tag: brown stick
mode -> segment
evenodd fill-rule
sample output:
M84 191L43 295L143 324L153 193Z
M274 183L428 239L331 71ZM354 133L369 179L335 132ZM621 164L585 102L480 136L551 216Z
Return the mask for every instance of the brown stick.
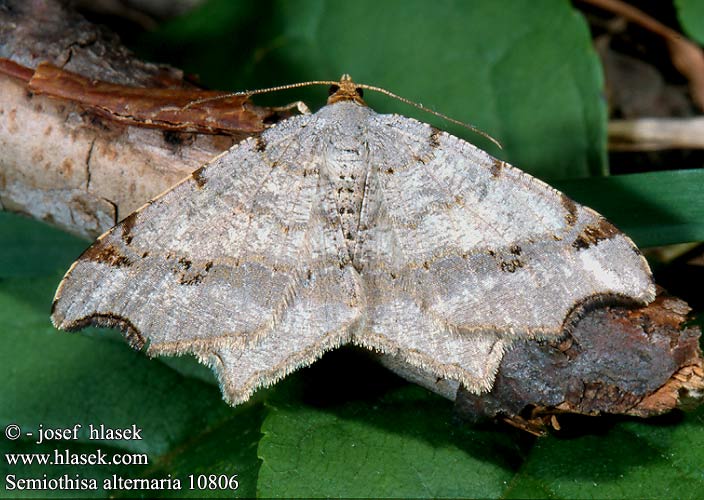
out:
M4 152L0 159L0 208L23 213L58 226L70 232L89 238L96 237L146 201L176 182L213 156L231 146L236 141L232 137L180 134L165 135L163 131L126 126L102 119L75 103L31 94L23 80L0 74L0 149Z
M59 2L44 0L12 2L12 9L0 9L0 56L8 55L12 58L0 60L0 186L0 209L20 212L54 224L70 232L89 238L96 237L132 211L247 134L263 128L265 119L273 115L241 102L233 114L243 110L250 119L242 134L224 136L184 133L140 127L150 120L188 130L211 127L210 133L223 128L221 122L209 123L207 108L197 109L185 118L174 116L173 109L164 111L164 104L173 95L186 102L194 88L182 80L180 70L149 64L134 58L113 35L92 25ZM134 88L139 86L164 89L144 95ZM228 104L211 101L215 107ZM50 96L35 95L32 89ZM225 121L234 121L225 113Z
M630 21L635 23L665 39L669 49L673 65L689 80L691 94L694 101L700 109L704 110L704 53L699 46L676 31L666 26L640 10L620 0L581 0L581 1L621 16Z
M509 424L540 435L550 428L559 430L559 416L567 412L593 416L605 413L614 413L645 417L662 414L678 406L685 406L691 402L690 398L701 399L700 393L704 388L704 363L699 345L699 328L683 327L689 311L687 304L659 290L657 300L646 307L632 310L614 307L596 309L587 314L560 343L523 342L504 355L492 392L479 396L460 390L456 402L461 416L475 420L486 418L504 418Z

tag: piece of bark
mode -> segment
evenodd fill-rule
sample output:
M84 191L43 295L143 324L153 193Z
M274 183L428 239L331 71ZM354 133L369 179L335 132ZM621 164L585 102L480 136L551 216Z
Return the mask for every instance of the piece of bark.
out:
M34 93L59 98L83 105L109 119L127 124L174 131L232 135L238 138L263 131L268 125L291 115L282 108L283 114L280 110L252 105L247 95L234 95L226 92L210 91L188 88L155 88L133 87L90 79L57 67L49 63L40 63L28 82L28 89Z
M134 57L132 53L122 45L115 34L88 21L70 7L68 3L52 0L5 0L0 9L0 57L9 59L25 67L34 68L41 62L49 62L68 71L103 81L125 85L149 87L184 86L183 73L175 68L145 62Z
M11 57L0 64L0 146L4 154L0 158L0 208L26 214L87 238L95 238L149 199L157 195L242 138L262 128L263 120L276 121L277 112L256 113L262 108L253 108L259 124L234 135L217 136L148 129L117 122L119 109L105 107L98 111L87 102L77 99L92 79L110 83L93 84L92 90L115 92L117 85L169 88L164 94L192 95L193 86L183 81L181 72L172 68L145 63L133 57L112 34L94 26L58 2L48 0L16 1L6 2L0 12L0 56ZM136 107L146 112L137 122L156 118L163 122L179 119L153 114L166 96L159 94L159 103L153 98L143 98ZM53 66L41 66L34 87L50 93L51 97L36 95L27 87L35 73L32 66L42 61L64 65L58 72ZM66 68L72 68L88 79L67 77ZM194 129L196 121L186 117L184 129ZM111 105L121 104L119 97L113 94ZM59 80L47 81L48 72Z
M560 343L522 342L504 355L492 392L478 396L460 389L455 400L458 415L471 420L498 418L532 433L539 434L556 425L561 413L596 415L607 413L647 417L661 414L679 406L686 406L694 400L699 400L704 389L704 373L702 355L699 345L700 329L683 325L690 310L686 303L668 295L660 288L657 299L646 307L635 309L612 307L595 309L583 317Z
M13 77L0 75L0 148L3 152L0 162L0 208L26 214L87 238L94 238L111 227L123 217L175 183L212 157L233 145L236 138L197 134L182 134L122 125L106 120L76 104L29 93L24 82Z

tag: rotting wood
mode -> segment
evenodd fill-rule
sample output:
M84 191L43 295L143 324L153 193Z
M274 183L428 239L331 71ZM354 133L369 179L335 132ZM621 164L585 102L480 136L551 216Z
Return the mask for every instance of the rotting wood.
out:
M560 414L571 413L593 416L608 413L645 417L659 415L677 407L685 408L699 401L704 390L704 375L702 353L699 345L700 329L684 325L690 310L686 303L659 290L657 299L646 307L634 309L615 307L595 309L583 317L568 336L560 342L545 343L527 342L517 345L503 358L495 384L490 393L477 396L461 389L456 400L458 413L472 420L499 418L538 435L555 426Z

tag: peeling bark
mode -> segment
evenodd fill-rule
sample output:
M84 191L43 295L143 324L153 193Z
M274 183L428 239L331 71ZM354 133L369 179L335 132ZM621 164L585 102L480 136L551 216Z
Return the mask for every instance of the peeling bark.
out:
M0 57L9 59L25 67L36 68L39 63L46 62L75 73L108 82L125 85L151 87L165 87L177 84L184 85L182 71L167 66L148 63L135 58L120 42L116 35L104 28L89 22L63 2L48 0L7 0L0 6Z
M270 124L290 115L287 111L300 105L296 103L280 109L265 108L253 105L247 95L233 95L227 92L198 90L190 88L151 88L133 87L93 80L46 63L40 63L28 81L27 87L33 93L46 95L77 103L110 120L130 125L173 131L231 135L237 138L261 132Z
M58 2L47 0L5 2L0 10L0 56L13 62L1 65L0 82L0 146L3 152L0 162L0 208L26 214L87 238L95 238L149 199L162 192L212 157L230 147L243 136L194 134L152 129L116 122L77 102L33 94L27 86L36 66L45 61L90 79L131 86L184 89L193 87L182 79L182 71L140 61L121 45L115 35L90 23Z

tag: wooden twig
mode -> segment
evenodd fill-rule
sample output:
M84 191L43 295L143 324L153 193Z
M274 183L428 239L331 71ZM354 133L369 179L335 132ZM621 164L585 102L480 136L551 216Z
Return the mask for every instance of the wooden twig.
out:
M60 2L45 0L25 2L17 0L0 12L0 57L10 58L0 60L0 150L0 208L26 214L87 238L95 238L133 210L187 175L206 161L234 144L238 137L183 133L141 127L144 123L118 122L119 109L110 106L121 103L115 89L129 87L167 88L172 92L193 90L193 86L183 81L181 72L173 68L146 63L134 57L114 35L91 24ZM45 61L52 64L42 66L32 89L29 85L38 66ZM87 102L86 97L97 98L102 102ZM106 104L105 92L114 102ZM102 111L92 105L103 103ZM149 118L138 115L136 122ZM150 106L136 106L143 111ZM83 75L70 78L66 75Z
M693 118L645 118L625 120L611 120L608 126L609 150L616 151L649 151L669 149L704 149L704 117L697 117Z
M613 13L622 17L665 39L671 56L672 63L678 71L688 79L690 92L694 101L700 109L704 110L704 53L699 46L676 31L666 26L642 11L620 0L580 0L583 2Z

